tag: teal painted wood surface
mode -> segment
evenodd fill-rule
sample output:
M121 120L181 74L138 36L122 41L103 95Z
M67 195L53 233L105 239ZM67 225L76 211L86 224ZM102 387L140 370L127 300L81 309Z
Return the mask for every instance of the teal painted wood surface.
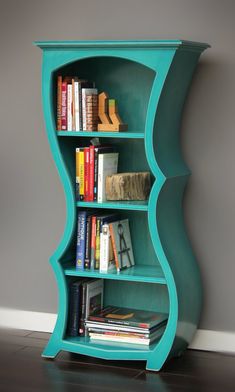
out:
M168 358L180 355L191 341L199 321L202 299L200 274L185 231L182 208L182 197L190 172L182 158L179 140L180 121L184 102L192 77L200 55L209 45L201 43L177 40L162 41L64 41L34 42L43 49L42 88L43 107L46 129L51 150L65 193L67 214L65 228L61 241L50 260L57 281L59 296L58 316L54 331L42 356L53 358L62 350L108 359L133 360L146 360L148 370L159 371ZM167 325L158 341L146 348L119 345L95 344L84 338L69 338L66 334L66 328L68 308L68 288L70 280L75 276L104 278L105 304L169 312L169 316ZM75 147L87 145L89 138L97 136L115 145L120 154L119 171L136 171L147 170L151 172L153 186L147 203L105 203L104 204L75 202ZM118 210L121 216L129 219L136 262L136 266L119 274L101 274L95 271L76 271L73 263L75 256L77 210L84 207L94 207ZM59 74L64 75L76 75L94 81L99 91L107 91L109 96L117 99L120 114L124 122L128 123L128 133L100 132L56 132L56 81Z

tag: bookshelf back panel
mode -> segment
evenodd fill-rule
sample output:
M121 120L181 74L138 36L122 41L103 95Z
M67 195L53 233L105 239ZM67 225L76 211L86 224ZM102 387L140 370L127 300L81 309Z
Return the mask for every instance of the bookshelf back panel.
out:
M104 305L111 305L124 307L138 309L153 311L159 311L169 313L169 303L167 287L162 285L134 282L115 281L105 280L104 283Z
M147 108L152 85L155 75L154 71L138 63L128 60L116 57L94 57L74 62L61 68L54 73L54 111L56 119L56 84L58 75L67 76L77 76L82 79L86 79L94 83L99 93L103 91L107 92L110 98L116 99L120 116L123 122L128 124L128 132L144 132Z

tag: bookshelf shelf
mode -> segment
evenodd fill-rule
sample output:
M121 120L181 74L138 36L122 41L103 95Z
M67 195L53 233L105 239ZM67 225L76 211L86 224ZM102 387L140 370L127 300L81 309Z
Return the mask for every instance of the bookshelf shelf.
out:
M86 202L80 201L76 203L77 207L95 208L108 209L132 210L135 211L148 211L148 202L146 201L121 201L109 202L107 201L103 203L93 202Z
M166 281L162 272L161 268L157 266L147 265L136 265L132 267L119 272L121 273L113 272L105 273L101 273L95 270L79 270L75 268L77 267L71 266L65 267L64 270L65 275L70 276L86 277L107 279L118 280L123 280L135 282L155 283L162 284L166 284Z
M63 41L35 42L43 51L42 86L43 108L48 138L54 160L65 191L67 215L64 233L58 246L50 260L58 284L59 296L58 316L54 331L41 356L54 359L60 350L113 360L145 360L147 370L159 371L169 358L180 355L187 347L196 331L200 315L202 299L201 279L198 267L185 231L182 209L182 199L189 172L181 153L179 139L181 116L186 95L195 69L201 54L209 45L201 43L177 40L157 41ZM74 277L87 278L102 278L104 283L104 304L151 311L168 313L168 320L161 337L148 347L103 343L97 344L86 338L70 338L66 336L68 312L68 287ZM119 168L120 172L150 171L152 184L148 202L116 202L96 203L75 201L75 147L85 147L92 137L104 138L104 144L114 144L121 158ZM77 214L80 208L119 210L118 214L124 219L129 218L133 249L136 265L119 273L111 273L103 274L97 271L78 271L70 261L75 259ZM57 112L56 97L57 77L75 75L94 82L99 92L104 91L117 100L119 113L124 122L128 124L128 132L76 132L55 130Z
M86 131L82 132L66 131L56 131L59 137L87 137L91 138L93 137L106 138L135 139L144 139L144 133L138 132L94 132L96 131L90 132Z

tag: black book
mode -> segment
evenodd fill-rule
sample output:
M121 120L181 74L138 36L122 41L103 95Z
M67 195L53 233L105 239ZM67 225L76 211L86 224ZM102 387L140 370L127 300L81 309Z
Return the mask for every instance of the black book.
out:
M86 227L85 250L85 269L90 269L91 257L91 216L90 214L87 218Z
M71 284L69 290L69 311L68 316L67 333L68 335L73 337L78 336L79 332L79 326L80 314L79 310L80 306L80 297L81 285L81 281L77 281L72 283Z

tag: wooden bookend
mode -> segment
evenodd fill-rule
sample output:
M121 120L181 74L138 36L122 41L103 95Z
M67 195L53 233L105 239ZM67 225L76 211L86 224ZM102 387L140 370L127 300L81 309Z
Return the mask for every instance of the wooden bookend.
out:
M111 201L118 200L147 200L149 195L151 186L150 181L150 172L138 172L136 173L120 173L111 175L106 177L106 199Z
M127 130L127 124L123 124L121 119L118 113L117 107L116 100L112 99L108 99L108 94L104 92L103 92L99 95L98 112L98 116L101 122L101 123L98 124L98 131L113 132L123 131Z

